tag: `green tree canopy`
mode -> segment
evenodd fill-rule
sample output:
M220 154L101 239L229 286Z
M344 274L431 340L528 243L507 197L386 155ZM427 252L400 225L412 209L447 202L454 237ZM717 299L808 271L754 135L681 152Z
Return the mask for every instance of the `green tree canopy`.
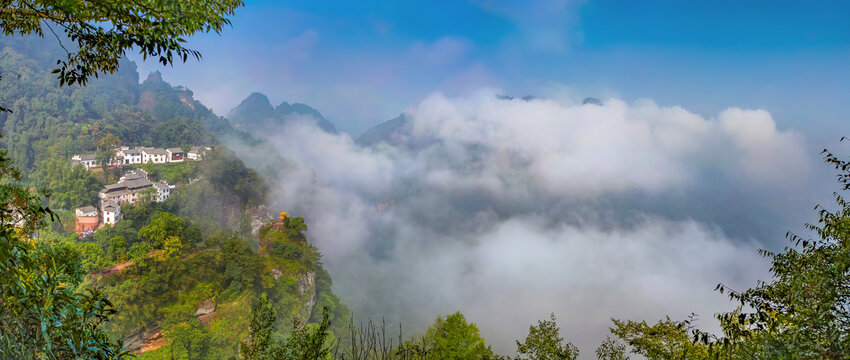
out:
M49 202L51 207L59 209L71 209L82 206L95 204L97 200L97 195L102 186L100 181L82 165L72 166L68 160L54 157L38 163L37 170L32 176L40 187L50 190Z
M497 357L490 347L480 335L478 327L473 323L468 323L462 313L457 312L444 317L440 316L428 330L425 336L425 341L428 352L434 358L452 360L483 359L493 359Z
M121 358L127 355L121 351L121 345L110 340L104 328L105 321L114 313L111 303L96 290L80 293L75 289L82 280L82 255L73 248L60 243L58 248L46 243L34 246L30 240L43 217L54 214L41 205L40 195L19 184L20 173L11 167L5 151L0 150L0 309L0 358L19 359Z
M138 233L138 236L148 241L153 248L161 249L167 244L175 244L173 240L169 242L169 237L176 237L178 243L186 244L190 247L201 241L201 233L199 228L194 224L168 212L161 212L152 217L149 224L141 228Z
M330 332L330 323L328 309L324 308L322 312L322 319L320 323L304 326L296 317L290 333L283 340L277 340L273 336L277 313L264 292L253 310L251 315L249 336L239 344L239 355L241 360L302 360L331 359L331 351L334 341Z
M0 27L5 35L35 34L42 37L46 31L61 41L67 40L59 37L58 32L62 32L75 46L64 46L66 57L58 61L59 67L53 72L58 73L60 84L85 84L88 78L104 72L112 73L118 69L120 59L131 49L136 49L144 58L153 57L164 65L173 63L175 58L185 62L190 56L200 60L201 53L186 47L184 37L199 32L219 32L231 22L228 18L237 7L244 5L241 0L160 1L156 0L113 1L95 1L73 0L60 1L38 0L6 1L0 11Z
M560 329L557 325L554 314L551 314L550 320L546 320L538 321L538 325L529 327L529 333L524 342L516 341L517 349L517 353L521 355L517 360L572 360L577 359L579 352L578 348L563 339L560 335Z

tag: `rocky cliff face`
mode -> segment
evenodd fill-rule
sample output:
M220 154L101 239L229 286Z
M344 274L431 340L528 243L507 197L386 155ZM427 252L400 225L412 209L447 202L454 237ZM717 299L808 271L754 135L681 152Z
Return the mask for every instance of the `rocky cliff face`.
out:
M298 315L303 324L311 317L313 309L316 303L316 274L313 270L298 278L297 282L297 286L302 299L302 308Z

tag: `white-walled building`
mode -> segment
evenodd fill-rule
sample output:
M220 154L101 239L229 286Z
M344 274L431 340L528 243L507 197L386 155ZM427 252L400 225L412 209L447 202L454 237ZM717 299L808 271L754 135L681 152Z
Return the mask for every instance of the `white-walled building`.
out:
M166 200L171 194L171 190L175 188L175 185L169 185L163 181L159 181L153 185L157 192L155 201L162 202Z
M152 183L147 177L148 173L141 169L134 169L125 173L116 184L105 185L99 194L102 204L112 203L119 204L128 203L135 204L144 196L142 192L150 188L154 189L152 201L160 202L165 201L176 187L163 181Z
M75 215L78 217L92 217L97 216L97 210L95 207L91 206L83 206L85 207L76 208L75 211Z
M167 163L169 155L166 150L159 148L138 148L142 155L142 163L151 163L158 164Z
M191 150L187 152L177 147L167 149L150 147L140 147L132 148L125 146L115 148L114 156L109 167L116 166L145 164L149 163L158 164L182 162L188 160L199 161L203 159L205 152L212 149L208 147L193 146ZM80 164L84 165L87 169L98 168L101 166L97 163L97 154L72 155L72 165Z
M121 158L121 163L125 165L138 164L142 164L142 155L140 151L135 149L121 149L117 154L118 157Z
M76 161L83 165L88 169L95 168L99 167L96 160L96 154L84 154L82 155L73 155L72 158L73 161Z
M108 202L102 207L103 220L104 224L115 225L121 218L120 205L113 202Z
M189 150L191 151L187 152L186 157L188 160L192 160L197 161L202 160L203 157L208 149L203 148L198 146L194 146Z

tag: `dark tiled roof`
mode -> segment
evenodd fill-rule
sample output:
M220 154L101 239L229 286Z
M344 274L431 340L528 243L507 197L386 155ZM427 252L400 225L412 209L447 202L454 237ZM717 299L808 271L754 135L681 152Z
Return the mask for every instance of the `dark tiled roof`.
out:
M118 197L126 195L132 194L132 192L128 190L121 190L117 191L111 192L107 194L107 197L111 198Z
M152 183L148 180L143 178L140 178L136 179L132 179L126 180L122 182L129 190L134 190L152 186Z
M122 183L118 183L116 184L108 184L104 186L104 190L106 190L102 192L108 192L106 193L123 189L125 189L128 187L124 184Z

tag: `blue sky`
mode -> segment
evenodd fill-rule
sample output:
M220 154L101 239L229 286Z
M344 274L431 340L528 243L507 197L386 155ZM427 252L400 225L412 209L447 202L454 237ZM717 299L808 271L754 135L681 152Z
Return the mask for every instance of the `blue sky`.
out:
M199 99L222 115L253 91L265 92L275 104L282 101L310 103L341 129L356 135L371 126L394 116L436 90L456 97L483 87L494 87L514 96L569 93L575 96L616 97L631 101L645 97L663 105L679 105L710 117L728 106L769 109L781 128L799 129L814 143L834 142L837 133L850 135L850 2L686 1L593 1L546 0L533 2L496 0L446 1L249 1L236 12L232 27L220 35L202 35L191 38L190 45L203 52L204 60L162 69L152 62L140 64L141 73L160 69L168 81L191 88Z

